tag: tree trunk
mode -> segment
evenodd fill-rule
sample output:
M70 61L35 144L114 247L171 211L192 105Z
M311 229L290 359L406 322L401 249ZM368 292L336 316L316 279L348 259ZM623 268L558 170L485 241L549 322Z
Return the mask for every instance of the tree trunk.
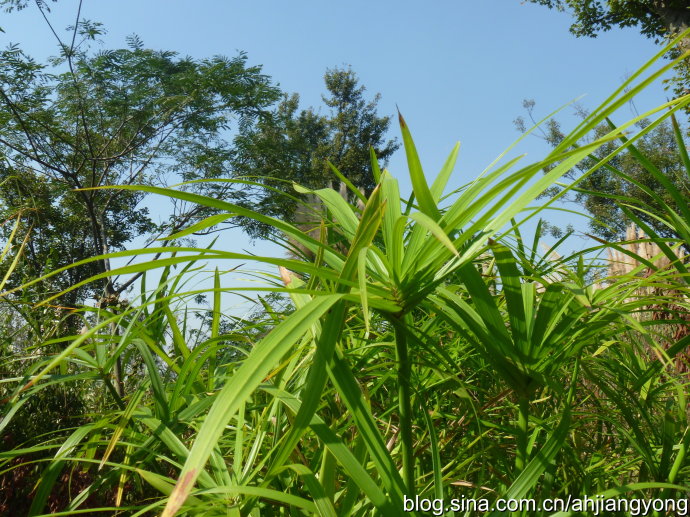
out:
M659 16L667 30L670 38L674 37L688 29L690 26L690 9L687 7L677 7L669 5L670 1L661 1L657 0L652 2L651 9ZM690 50L690 37L686 37L681 40L680 46L683 51Z

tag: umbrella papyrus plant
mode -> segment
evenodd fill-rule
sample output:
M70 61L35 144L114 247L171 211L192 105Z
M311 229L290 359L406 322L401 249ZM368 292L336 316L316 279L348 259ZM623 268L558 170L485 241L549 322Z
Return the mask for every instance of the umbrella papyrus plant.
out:
M540 278L541 291L517 264L513 254L501 241L515 220L540 213L532 205L538 196L599 147L633 126L635 119L594 142L575 148L582 137L665 71L665 66L636 83L637 73L543 160L520 168L520 158L492 166L449 196L443 197L458 155L457 145L435 179L428 181L406 123L399 118L414 196L402 202L397 179L371 160L378 187L366 198L351 184L352 195L362 199L363 209L349 204L335 189L298 190L317 197L325 207L324 230L317 235L237 205L177 188L127 187L197 204L219 212L192 228L197 232L235 215L256 219L310 252L313 260L251 255L219 249L176 246L112 253L109 258L138 257L139 261L108 273L115 276L165 270L157 286L119 314L102 311L90 329L33 369L29 378L10 395L10 404L19 404L29 391L53 380L50 373L62 363L79 364L81 378L107 379L118 356L140 359L146 373L125 396L117 413L76 432L53 458L52 481L65 463L94 461L122 487L133 478L159 492L162 497L139 511L162 509L168 517L180 511L246 514L268 502L323 515L367 514L403 515L403 498L413 496L431 474L418 472L420 444L416 438L415 370L420 346L445 354L433 337L425 337L418 326L424 315L437 316L481 358L518 401L516 476L507 493L518 498L529 492L554 458L566 438L578 354L614 325L619 314L610 310L612 297L591 300L580 284ZM216 272L212 288L185 288L182 278L206 260L252 261L285 268L299 276L264 289L291 297L294 309L262 327L232 359L228 349L241 337L239 332L220 333L220 293L257 291L224 286ZM360 349L376 344L377 336L385 336L391 352L395 384L384 412L372 404L368 384L354 364ZM176 305L204 292L213 300L210 332L205 339L191 344ZM560 394L563 413L545 423L530 419L529 406L535 390L544 388ZM689 103L686 96L643 115L660 120ZM487 256L496 261L495 279L483 278L475 264ZM525 437L532 426L549 437L531 453ZM550 380L566 365L573 377L566 383ZM444 474L436 450L433 477L440 483ZM38 513L48 494L48 478L34 509ZM108 356L99 345L105 338L117 341ZM103 336L112 321L122 328L117 335ZM156 261L146 261L160 251L166 255ZM431 419L420 422L433 432ZM241 188L247 181L229 179ZM72 503L76 509L86 496Z
M337 231L348 244L346 254L300 232L286 223L279 223L280 229L322 259L318 266L287 260L270 260L309 277L312 286L318 285L323 291L306 293L313 299L290 316L292 326L302 312L324 297L341 296L320 322L321 334L316 339L316 354L306 377L302 403L285 440L288 447L274 457L273 472L281 464L308 427L318 405L318 397L329 379L351 414L392 502L399 503L401 494L414 494L414 451L412 439L411 363L407 328L413 319L414 311L440 299L446 307L450 300L440 298L446 282L459 276L472 299L481 300L486 287L471 280L471 262L487 249L489 238L499 233L513 217L521 213L540 193L603 143L617 137L616 132L588 145L570 151L554 153L541 162L510 173L511 163L488 172L464 188L450 206L442 207L440 201L457 156L457 146L434 182L428 185L407 126L401 118L401 125L415 200L412 204L401 204L397 180L373 163L380 184L369 199L361 216L336 192L330 189L314 191L327 208L331 221L329 231ZM387 451L346 357L338 348L349 307L358 302L366 314L371 310L381 314L394 328L398 378L399 464ZM528 329L519 324L519 305L511 303L516 346L509 348L494 340L492 354L505 357L496 363L498 372L523 397L528 396L531 382L538 382L560 358L573 356L579 348L573 345L547 359L548 344L555 345L564 334L578 335L571 327L586 324L580 316L586 311L562 285L546 289L537 309L539 317L530 329L534 337L526 340ZM193 484L208 458L209 448L201 444L217 440L236 409L222 394L238 392L231 379L213 403L210 415L223 417L204 421L167 506L166 515L174 513L191 493ZM187 193L167 190L160 193L221 209L237 210L221 201L190 197ZM505 282L510 286L516 282L514 272L508 271ZM486 308L482 316L493 320L496 311ZM539 176L546 165L555 165L547 175ZM397 465L402 470L402 484L397 477ZM524 451L518 454L522 465L526 460ZM261 379L257 375L251 388L255 389ZM501 269L511 267L502 257ZM591 324L588 329L593 333L597 327ZM510 372L509 364L520 373Z

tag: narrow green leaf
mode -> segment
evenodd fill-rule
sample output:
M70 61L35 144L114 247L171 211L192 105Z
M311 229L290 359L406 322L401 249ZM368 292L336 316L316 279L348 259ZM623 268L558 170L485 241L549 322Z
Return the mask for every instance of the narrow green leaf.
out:
M427 407L421 408L424 417L429 437L430 447L430 452L432 460L432 464L434 484L434 498L444 500L443 476L437 433Z
M411 213L409 217L419 224L432 234L435 238L455 256L459 256L459 254L453 243L441 227L433 220L421 212Z
M436 204L427 184L418 154L408 127L402 115L399 112L399 121L403 139L404 148L406 153L410 177L412 184L414 193L419 203L420 210L435 221L439 220L441 216Z
M162 515L166 517L171 517L177 512L189 495L199 475L224 429L227 422L231 419L242 404L270 372L290 348L310 327L317 320L340 299L340 295L327 295L315 299L303 308L296 311L277 326L260 342L255 346L250 354L234 375L227 380L223 388L218 394L206 418L200 428L173 492L170 497Z
M382 174L374 148L371 145L369 148L371 168L374 179L377 184L381 182L381 178Z
M455 166L460 147L459 141L454 147L435 180L430 189L431 195L435 203L439 202L446 186Z
M513 343L518 349L527 354L530 347L530 341L528 337L527 329L528 323L526 317L523 295L521 276L515 259L509 248L497 243L492 246L493 252L500 275L500 279L502 286L502 292L505 298L507 306Z
M563 412L560 423L557 428L553 430L543 447L535 453L533 458L513 483L506 493L503 497L505 499L521 499L529 496L531 490L538 482L541 476L554 459L556 455L565 442L568 434L570 424L571 414L570 408L566 407ZM488 515L491 517L501 517L502 513L495 511Z
M218 214L210 216L198 222L187 228L173 234L163 237L158 238L157 240L172 240L181 238L205 230L235 216L232 214L224 213L226 214Z
M312 194L319 197L338 223L338 228L344 231L349 239L353 238L357 228L359 221L350 204L337 192L331 188L315 190L308 189L295 184L293 186L296 191L305 194Z
M402 508L395 508L386 497L367 471L342 441L317 414L313 414L309 426L334 456L338 462L349 475L351 480L356 484L375 506L381 510L385 516L391 511L393 516L402 514ZM292 395L286 392L263 384L262 389L275 396L295 414L300 410L300 401Z
M369 248L363 248L359 251L358 260L358 279L361 303L366 335L368 336L370 329L370 316L368 303L367 280L366 274L367 256Z
M362 203L366 204L367 199L361 191L345 176L330 162L328 162L329 167L334 173L348 188ZM374 175L376 183L378 183L379 179L378 175ZM380 177L380 170L379 175Z
M690 157L687 150L681 131L680 127L675 116L675 114L671 114L671 118L674 134L681 158L681 160L685 168L686 174L690 180Z

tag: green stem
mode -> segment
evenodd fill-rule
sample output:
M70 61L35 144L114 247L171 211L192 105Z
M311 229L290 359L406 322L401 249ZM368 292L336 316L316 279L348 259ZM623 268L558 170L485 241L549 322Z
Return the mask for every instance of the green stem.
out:
M408 497L414 497L415 493L414 470L414 454L412 432L411 403L411 365L408 354L407 331L403 318L392 318L395 334L396 352L398 367L398 392L400 437L401 441L403 471L402 476L408 492Z
M518 422L517 445L517 451L515 465L518 472L522 472L527 463L528 430L529 420L529 398L525 396L519 395L519 409Z

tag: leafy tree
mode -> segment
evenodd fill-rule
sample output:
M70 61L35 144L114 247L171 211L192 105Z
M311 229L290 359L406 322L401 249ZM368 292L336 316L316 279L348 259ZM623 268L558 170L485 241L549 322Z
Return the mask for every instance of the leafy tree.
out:
M250 124L278 98L278 91L258 67L247 67L246 55L199 60L178 57L174 52L147 50L137 37L128 38L128 48L91 52L87 44L102 32L100 25L82 21L75 27L71 44L60 42L60 55L48 64L39 64L14 45L0 53L0 210L5 218L13 214L22 214L25 230L31 234L22 265L25 280L85 258L121 249L134 237L184 224L200 214L178 205L166 228L156 227L145 209L138 207L143 195L119 190L83 190L136 183L165 183L176 177L185 180L229 176L230 147L225 135L235 120L239 126ZM105 302L119 296L133 281L118 284L106 274L111 269L107 260L100 260L55 277L39 287L44 294L57 292L96 273L105 274L101 284L76 290L63 303L71 305L93 295ZM227 187L217 195L234 196Z
M621 206L612 196L632 198L654 209L652 213L639 212L635 214L662 236L672 238L679 237L653 214L664 213L664 207L635 183L650 187L670 208L679 209L677 202L645 164L631 152L626 151L613 157L607 165L611 168L601 167L581 180L578 186L580 190L566 199L579 203L594 217L589 223L591 231L596 235L610 240L623 239L630 221ZM664 122L635 142L636 149L679 190L690 198L690 179L679 156L680 152L672 123ZM557 146L565 138L558 120L550 119L541 131L540 136L553 146ZM608 155L616 146L616 142L610 142L601 146L592 156L600 159ZM592 160L585 160L568 174L571 179L584 172L593 164ZM532 99L522 102L530 120L535 121L533 114L535 103ZM593 137L603 136L611 130L605 123L594 130ZM527 127L524 118L519 117L514 121L517 129L524 132ZM560 229L546 222L545 228L551 230L554 236L560 236ZM560 187L553 186L544 195L552 196L560 192ZM623 172L633 181L628 181L613 173L613 168ZM588 114L581 107L576 111L582 118ZM649 123L643 120L637 127L644 128Z
M329 162L337 168L356 186L367 192L374 188L375 182L370 167L369 147L373 147L380 160L385 163L398 147L396 140L385 140L391 117L377 115L378 93L370 102L365 99L365 87L359 84L357 76L350 68L327 70L324 78L328 94L322 97L328 111L324 116L312 107L299 111L299 98L298 94L286 95L270 117L260 119L256 125L246 128L235 140L234 170L237 176L254 178L257 183L256 187L245 191L244 203L263 213L292 220L296 212L296 202L292 182L314 189L326 187L339 181L330 169ZM270 230L256 221L242 220L241 224L252 237L266 237Z
M528 0L535 3L564 11L570 11L576 20L571 26L571 32L577 36L595 37L599 31L606 31L615 26L626 27L640 27L641 34L657 39L681 33L690 26L690 12L686 0L625 0L621 1L561 0Z
M632 182L623 179L609 170L602 168L587 176L579 185L582 190L575 195L576 202L581 203L594 218L590 222L590 227L595 234L611 240L623 238L630 221L623 210L620 203L614 201L610 195L633 199L654 209L651 213L636 211L636 215L663 237L678 238L673 229L659 221L655 214L664 213L664 208L647 192ZM636 148L655 167L681 192L690 200L690 180L679 157L679 149L671 123L664 123L635 143ZM635 182L650 188L671 208L679 210L676 200L653 173L631 152L624 152L612 159L609 165L623 172ZM595 154L602 159L606 152L611 150L616 143L609 143ZM601 127L601 134L609 128Z

